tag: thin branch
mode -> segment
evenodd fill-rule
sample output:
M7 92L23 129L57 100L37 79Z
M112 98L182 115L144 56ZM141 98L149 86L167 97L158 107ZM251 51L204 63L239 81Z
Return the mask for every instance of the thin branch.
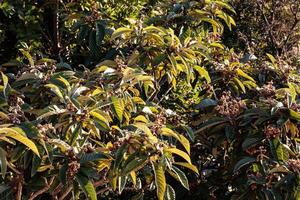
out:
M95 188L103 185L106 183L110 182L109 181L105 179L102 179L98 181L93 184Z
M23 184L20 180L18 184L17 193L16 200L22 200L22 196Z
M51 194L54 198L61 190L63 186L61 182L53 191Z
M67 189L62 195L59 199L60 200L64 200L71 191L72 191L73 187L71 186L70 185Z
M173 88L172 85L165 93L158 102L157 104L160 104L163 100Z
M49 184L46 178L44 178L45 182L45 187L41 189L35 193L34 192L28 200L33 200L38 196L44 193L48 190L49 190L49 189L53 182L55 178L55 176L54 176L50 178Z
M22 173L16 169L8 162L7 161L7 166L13 171L17 174L19 175Z
M271 40L271 42L276 51L276 52L278 56L278 47L276 41L275 43L275 38L272 31L273 26L271 26L271 25L263 9L264 9L258 0L256 1L259 11L260 11L265 22L267 26L269 36ZM272 16L273 17L274 17L273 13Z
M106 187L102 189L98 191L97 190L97 195L100 194L101 194L111 189L111 187Z

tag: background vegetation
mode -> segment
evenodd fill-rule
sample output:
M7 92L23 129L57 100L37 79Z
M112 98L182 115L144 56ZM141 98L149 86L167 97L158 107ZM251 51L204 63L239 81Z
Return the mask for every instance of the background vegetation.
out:
M300 87L299 64L300 2L296 0L203 0L199 1L181 0L100 0L41 0L33 1L1 0L0 5L0 61L1 65L0 98L0 160L1 166L0 189L0 199L34 200L53 199L154 199L163 200L184 199L300 199L300 141L299 137L300 119Z

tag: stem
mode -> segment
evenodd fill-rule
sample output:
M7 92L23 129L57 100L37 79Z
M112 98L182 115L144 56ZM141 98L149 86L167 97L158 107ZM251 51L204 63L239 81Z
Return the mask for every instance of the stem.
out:
M16 200L22 200L22 194L23 184L20 180L18 184L17 197L16 195Z
M44 193L48 190L49 190L49 189L53 182L55 178L55 176L54 176L50 178L49 184L46 178L44 179L45 181L45 187L41 189L35 193L34 192L28 200L33 200L38 196Z
M59 199L60 200L64 200L67 196L72 190L73 187L71 186L70 185L67 189L62 195Z

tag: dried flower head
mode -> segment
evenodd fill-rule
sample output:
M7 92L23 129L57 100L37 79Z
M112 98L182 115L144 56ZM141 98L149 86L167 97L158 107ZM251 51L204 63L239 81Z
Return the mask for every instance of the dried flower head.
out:
M290 169L295 172L298 173L300 173L300 159L291 159L287 161L287 163Z
M280 135L281 131L279 128L272 125L269 125L265 127L264 130L264 134L267 139L274 138L275 138Z
M241 100L237 98L233 98L231 95L231 92L227 91L228 92L224 92L219 101L219 103L216 107L215 109L218 113L222 115L230 118L234 118L241 114L246 107L246 104Z
M266 98L269 98L274 96L275 94L275 87L273 86L273 82L271 81L269 82L268 83L268 84L262 86L262 87L259 91L260 95Z

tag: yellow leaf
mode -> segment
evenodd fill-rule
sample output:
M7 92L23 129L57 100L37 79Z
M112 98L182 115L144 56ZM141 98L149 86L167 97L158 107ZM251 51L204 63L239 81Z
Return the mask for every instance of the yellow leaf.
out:
M139 122L148 123L148 121L146 117L142 115L138 115L138 116L134 118L135 123L136 122Z
M1 128L0 131L0 133L5 134L6 137L9 137L13 139L18 141L26 146L31 150L38 156L40 157L38 150L35 144L29 139L25 136L21 134L15 130L11 128Z
M187 138L182 135L179 135L179 142L181 143L188 153L189 155L190 153L190 144Z
M233 80L242 91L244 93L246 93L246 90L244 85L238 78L234 77Z
M188 153L189 155L190 153L190 144L187 138L186 138L182 135L178 134L172 130L168 128L164 127L162 128L161 129L161 134L166 136L170 136L175 138L181 143Z
M45 87L47 87L51 89L51 91L55 93L60 99L64 99L63 95L58 86L57 86L53 84L46 84Z
M136 183L136 175L135 171L131 171L130 174L132 181L132 182L135 187Z
M179 165L183 167L187 168L193 171L198 174L199 174L199 172L196 166L193 165L189 163L181 162L175 162L172 164L177 165Z
M134 126L145 133L148 137L151 143L157 143L158 141L157 137L154 136L151 131L145 124L141 123L137 123L135 124L134 125Z
M157 193L158 200L164 200L164 196L166 189L166 180L163 167L160 165L155 165L154 168L155 177L155 181Z
M183 151L176 148L167 148L169 149L164 149L164 151L172 153L177 155L181 157L189 163L191 164L191 160L188 154Z
M241 69L237 69L236 71L238 75L242 77L252 81L254 82L256 81L242 70Z
M124 27L120 27L122 28L119 28L115 31L114 32L111 37L111 40L113 40L117 38L126 33L131 33L132 31L132 29Z

